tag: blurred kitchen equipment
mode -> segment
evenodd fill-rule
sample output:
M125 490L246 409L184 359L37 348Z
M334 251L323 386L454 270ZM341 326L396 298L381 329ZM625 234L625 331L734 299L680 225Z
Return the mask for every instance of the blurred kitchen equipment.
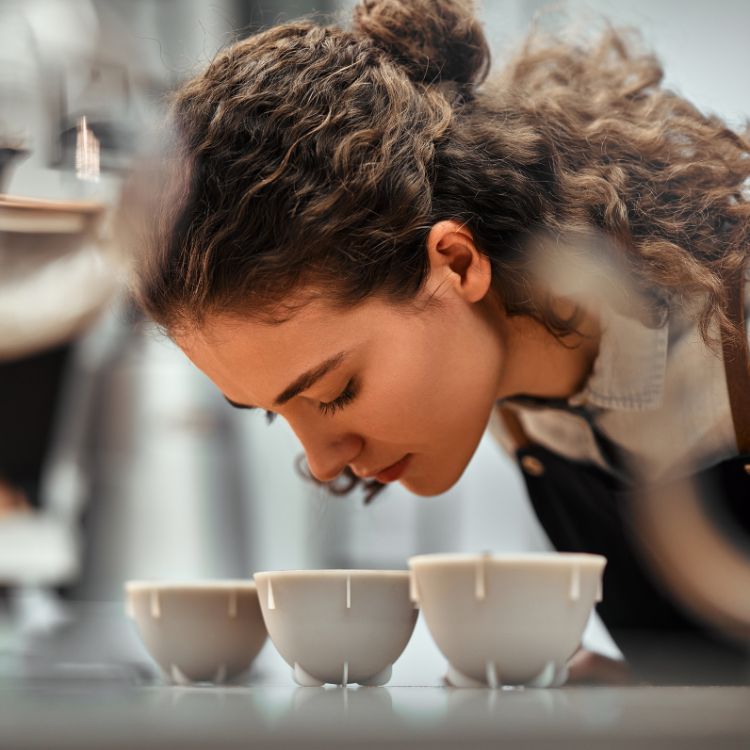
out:
M100 230L105 206L95 201L51 201L5 195L0 195L0 266L4 270L0 279L0 360L16 359L68 341L84 330L112 299L120 284L116 260L106 249L106 241Z
M68 201L48 200L19 196L0 194L0 232L39 235L44 235L40 238L36 238L36 242L54 244L61 238L46 235L70 234L77 235L96 230L94 224L103 214L105 206L97 201ZM4 236L1 247L7 247L9 251L15 249L14 237Z
M8 484L23 492L31 505L41 507L40 486L52 446L54 428L74 341L84 333L113 299L119 287L118 266L112 254L107 252L103 228L104 205L91 201L50 201L0 194L0 408L3 432L0 442L0 471ZM76 536L77 517L46 507L37 513L18 513L5 516L0 524L0 581L7 583L59 584L74 578L79 564Z
M15 147L8 145L0 145L0 194L5 190L9 180L12 166L15 161L26 157L30 152L22 147Z
M95 182L99 182L100 166L100 141L88 126L85 115L78 120L75 154L75 165L76 175L78 179Z

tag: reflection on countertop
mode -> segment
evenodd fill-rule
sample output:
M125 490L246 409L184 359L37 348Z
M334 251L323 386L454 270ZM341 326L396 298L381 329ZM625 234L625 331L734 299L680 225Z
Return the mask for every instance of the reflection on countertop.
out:
M722 748L745 747L750 733L750 688L726 687L581 687L497 690L432 687L342 688L304 688L264 684L261 678L248 686L229 688L152 686L88 681L25 681L0 684L0 747L13 749L61 747L92 748L206 748L289 747L302 742L306 748L347 746L476 747L492 746L578 748L594 747L683 748L703 747Z

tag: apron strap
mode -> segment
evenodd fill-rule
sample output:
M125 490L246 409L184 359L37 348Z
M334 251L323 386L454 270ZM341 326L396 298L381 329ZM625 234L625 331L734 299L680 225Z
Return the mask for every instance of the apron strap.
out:
M744 268L741 269L727 280L727 316L740 333L739 344L734 344L722 331L722 350L731 411L739 454L750 454L750 355L745 323L744 282Z

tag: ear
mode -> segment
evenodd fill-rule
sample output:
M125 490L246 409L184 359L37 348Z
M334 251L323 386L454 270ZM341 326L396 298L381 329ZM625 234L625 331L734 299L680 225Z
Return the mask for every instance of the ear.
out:
M436 287L451 284L457 293L468 302L477 302L486 296L491 284L491 266L488 257L480 252L474 242L471 232L462 224L453 220L443 220L432 226L427 239L427 249L430 266L431 283Z

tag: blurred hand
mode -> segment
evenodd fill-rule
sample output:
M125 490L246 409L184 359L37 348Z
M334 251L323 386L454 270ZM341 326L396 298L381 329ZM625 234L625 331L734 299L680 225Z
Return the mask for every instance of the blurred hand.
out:
M580 648L570 659L567 664L568 674L567 684L614 685L623 685L634 684L635 680L631 670L625 661L614 659Z
M25 493L7 482L0 480L0 519L12 513L27 512L31 510L31 508L26 497Z

